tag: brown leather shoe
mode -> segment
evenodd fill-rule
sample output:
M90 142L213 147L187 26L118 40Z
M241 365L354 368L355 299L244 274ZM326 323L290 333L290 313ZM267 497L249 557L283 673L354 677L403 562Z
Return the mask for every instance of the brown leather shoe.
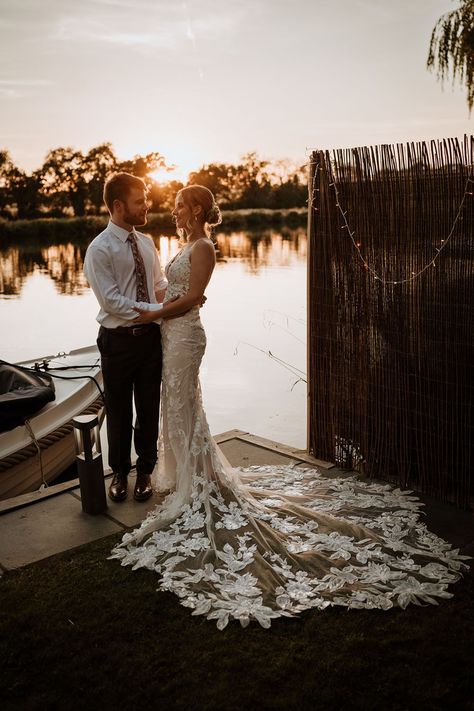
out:
M151 483L151 479L150 475L137 474L135 487L134 490L134 499L137 501L142 502L147 500L151 497L153 492Z
M108 492L110 499L116 502L120 502L126 499L127 495L128 483L128 477L122 475L115 472L110 486Z

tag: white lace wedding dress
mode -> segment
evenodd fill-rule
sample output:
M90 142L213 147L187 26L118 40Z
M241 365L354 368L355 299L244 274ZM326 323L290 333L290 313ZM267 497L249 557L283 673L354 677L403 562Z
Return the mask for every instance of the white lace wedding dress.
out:
M233 618L245 626L253 619L268 628L273 618L294 615L311 608L321 609L336 605L351 608L405 608L408 604L437 603L437 598L449 598L448 585L460 577L465 557L433 533L419 520L419 504L414 496L386 485L361 483L355 478L328 478L317 471L296 466L267 466L235 471L225 463L211 436L202 405L198 371L207 341L197 307L181 317L165 321L162 327L163 349L162 415L159 451L158 488L172 492L151 512L138 529L126 534L110 556L134 568L144 567L159 574L158 589L173 591L194 614L216 620L220 630ZM168 298L188 292L191 245L187 245L167 266Z

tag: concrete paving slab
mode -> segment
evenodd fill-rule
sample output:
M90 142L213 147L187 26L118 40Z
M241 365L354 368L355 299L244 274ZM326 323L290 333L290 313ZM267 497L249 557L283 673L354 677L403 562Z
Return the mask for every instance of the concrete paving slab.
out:
M331 469L335 466L333 463L318 459L308 454L305 450L297 449L290 445L284 444L238 429L234 429L214 436L215 441L220 445L225 442L231 440L237 440L249 443L261 448L284 455L285 456L309 463L311 466L326 470Z
M126 500L122 502L114 502L107 495L107 509L105 515L120 524L126 527L135 527L139 525L146 516L148 512L155 508L155 506L163 501L164 495L154 492L151 498L145 502L136 502L133 497L133 492L135 484L135 475L130 474L129 478L128 495ZM79 488L70 493L80 500L81 493ZM111 480L110 478L105 482L107 490Z
M240 439L233 439L220 443L219 446L229 461L233 466L247 467L253 465L273 465L295 463L299 461L296 458L266 449L244 441Z
M251 444L240 439L234 438L219 445L232 466L238 466L245 467L253 465L270 464L282 465L298 461L297 460L277 452ZM104 514L125 527L137 527L146 516L155 506L163 501L164 495L155 492L148 502L136 502L133 498L133 491L136 475L132 472L129 476L129 492L126 501L116 503L107 498L108 509ZM81 493L79 487L70 493L80 500ZM106 482L106 490L110 483L110 478ZM153 475L151 483L155 484L155 479Z
M0 563L4 569L14 569L98 539L122 530L121 526L104 516L89 516L83 513L80 500L67 493L0 516Z

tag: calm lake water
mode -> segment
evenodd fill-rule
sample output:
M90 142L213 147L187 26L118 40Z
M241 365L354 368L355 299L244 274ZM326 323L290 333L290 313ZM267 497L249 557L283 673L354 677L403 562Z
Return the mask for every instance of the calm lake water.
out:
M200 314L209 339L201 370L204 403L213 434L236 428L301 448L306 447L306 384L298 380L298 372L306 373L306 235L304 230L283 229L217 234L219 261L206 293L208 300ZM13 245L0 249L0 298L1 358L8 361L18 361L82 347L95 341L98 327L96 321L97 303L83 275L83 261L88 239L76 244L68 242L46 246ZM178 251L178 242L175 237L153 235L163 266ZM284 363L267 356L268 351Z

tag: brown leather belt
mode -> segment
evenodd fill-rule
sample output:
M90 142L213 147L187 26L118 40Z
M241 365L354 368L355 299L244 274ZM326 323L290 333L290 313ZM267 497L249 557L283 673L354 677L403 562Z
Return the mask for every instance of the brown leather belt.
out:
M157 324L153 324L143 324L135 326L125 327L118 327L106 329L107 331L121 335L134 336L136 337L144 335L154 329L158 327Z

